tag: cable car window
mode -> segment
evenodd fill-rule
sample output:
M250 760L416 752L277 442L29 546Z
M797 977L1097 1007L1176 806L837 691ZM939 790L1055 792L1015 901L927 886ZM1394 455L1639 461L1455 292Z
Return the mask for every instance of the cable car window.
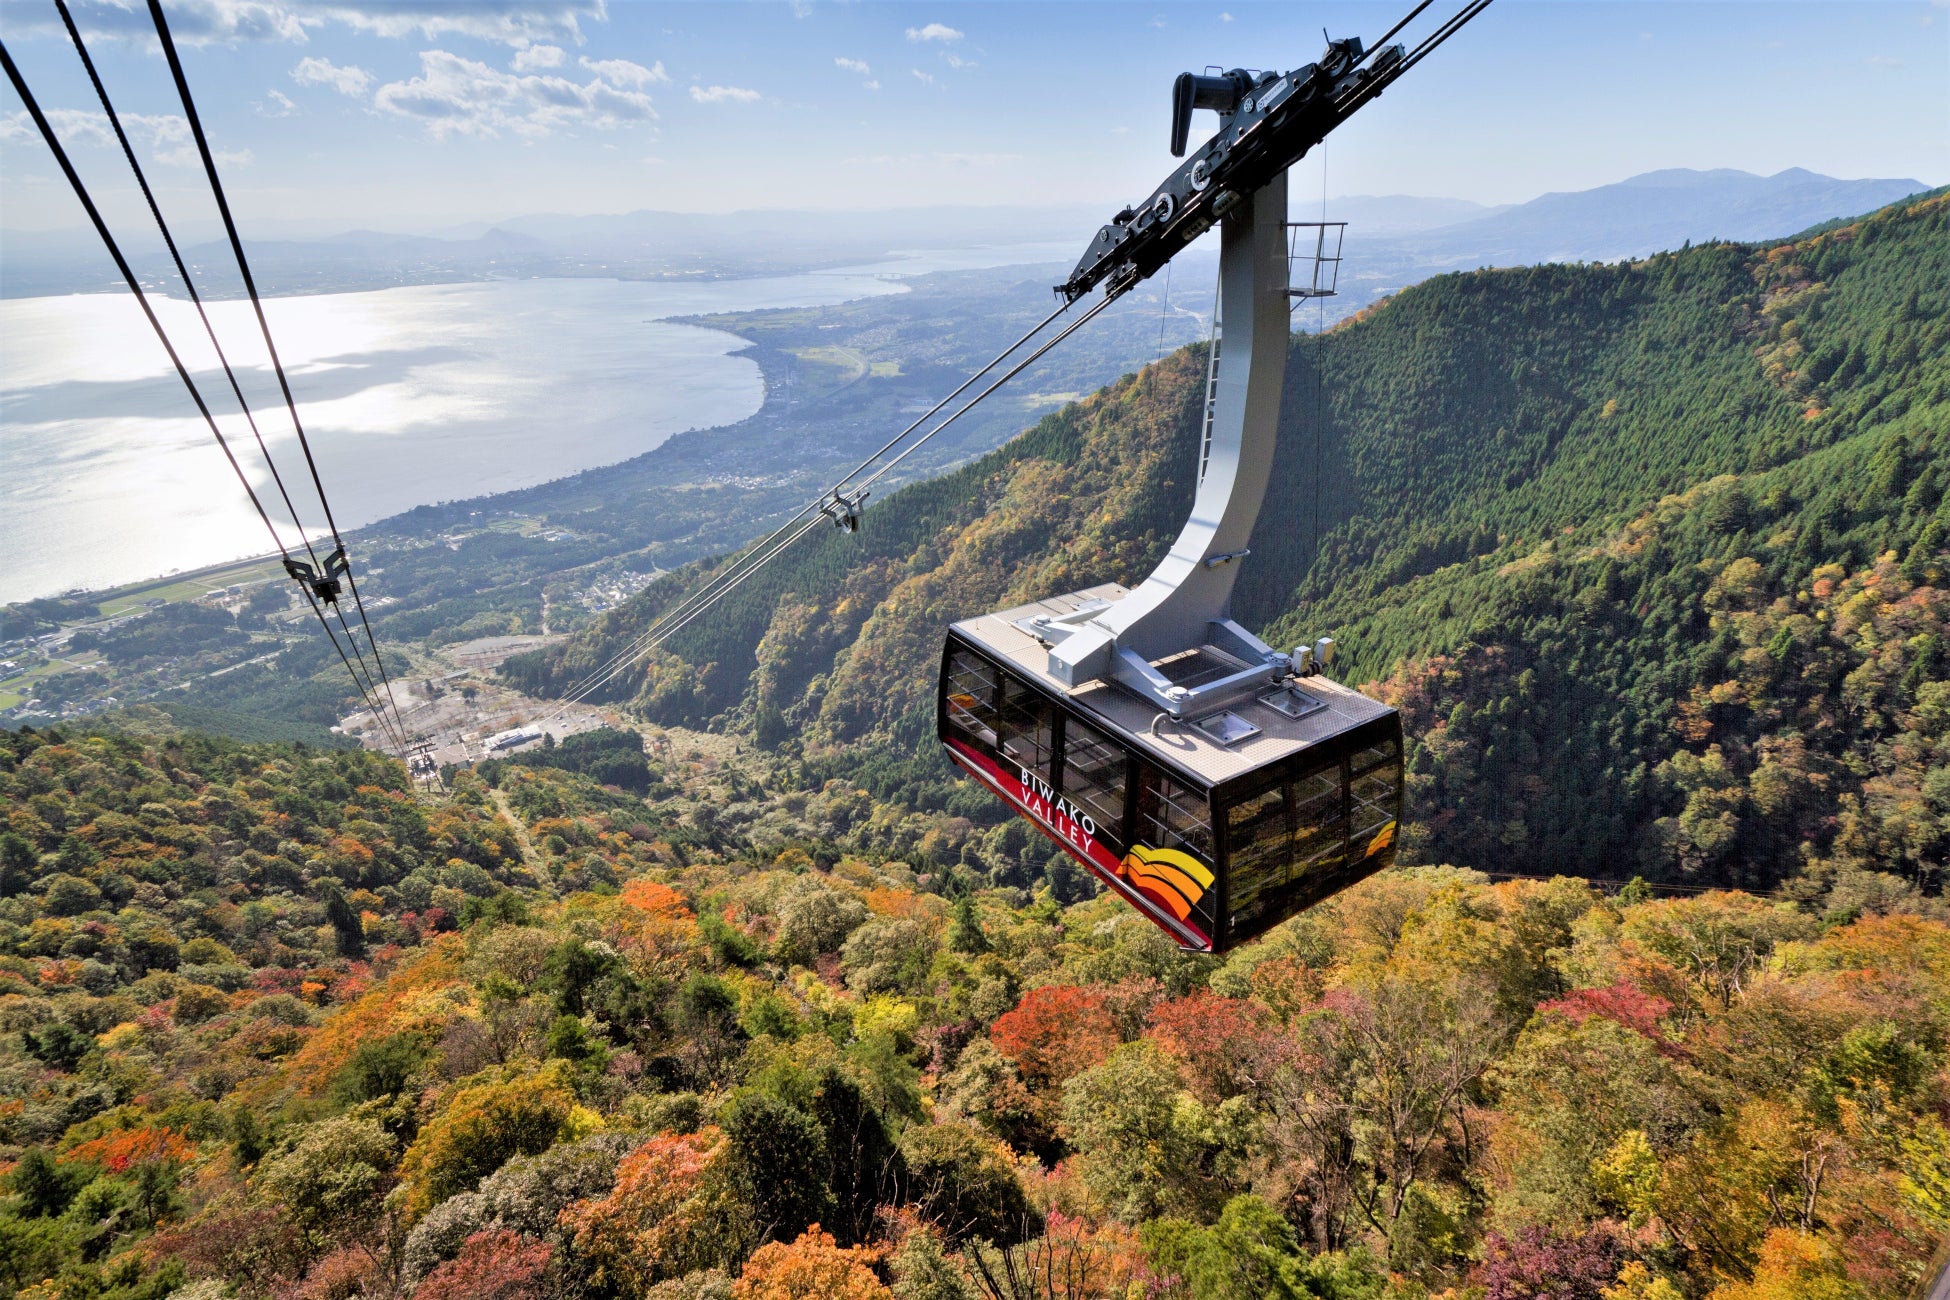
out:
M1364 855L1386 847L1386 843L1376 844L1376 840L1397 818L1400 802L1400 771L1395 740L1391 738L1355 754L1350 764L1353 775L1350 789L1351 823L1349 837L1352 851Z
M1080 719L1072 715L1065 720L1064 762L1061 789L1064 796L1091 818L1097 828L1096 838L1120 848L1124 845L1123 825L1128 762L1125 749Z
M1345 862L1346 822L1343 815L1342 765L1337 761L1298 778L1293 785L1294 828L1291 879L1300 880L1339 868Z
M995 667L979 656L965 651L956 651L950 658L946 691L948 723L986 746L993 747L997 744L997 717L996 702L998 675Z
M1191 853L1208 863L1214 858L1209 803L1203 794L1157 772L1145 770L1141 774L1136 840L1151 847L1177 849Z
M1047 697L1018 680L1004 674L1001 684L1002 698L1000 713L1001 750L1005 759L1039 774L1047 781L1052 779L1051 762L1053 757L1055 708Z
M1353 755L1350 761L1351 772L1358 777L1382 766L1393 767L1397 759L1397 747L1393 738L1388 738Z
M1279 785L1247 797L1227 808L1227 845L1229 894L1232 923L1235 929L1251 922L1275 903L1287 879L1291 835L1288 823L1286 791Z
M1209 936L1217 932L1214 917L1219 895L1209 801L1202 792L1186 786L1141 763L1137 769L1137 817L1121 875L1171 913Z

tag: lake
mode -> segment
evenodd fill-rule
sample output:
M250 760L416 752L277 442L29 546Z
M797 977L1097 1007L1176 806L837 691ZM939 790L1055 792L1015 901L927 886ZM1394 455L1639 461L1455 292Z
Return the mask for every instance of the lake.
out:
M869 266L781 277L700 282L648 282L572 279L466 283L270 299L265 308L341 530L422 505L520 488L639 456L680 432L737 422L758 411L763 378L734 335L669 322L669 317L823 305L904 291L902 275L1045 260L1044 248L924 252ZM119 585L270 551L269 538L130 295L100 294L0 300L0 602ZM213 320L301 517L316 530L318 506L247 301L211 303ZM150 298L274 519L289 522L190 303Z

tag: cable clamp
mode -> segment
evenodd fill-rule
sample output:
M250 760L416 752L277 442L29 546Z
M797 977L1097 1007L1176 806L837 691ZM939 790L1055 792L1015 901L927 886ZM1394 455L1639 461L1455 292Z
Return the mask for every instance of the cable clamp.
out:
M847 493L835 488L830 499L821 505L820 511L844 532L851 534L858 531L861 523L864 501L870 494L870 490L863 487L851 493Z
M349 563L342 545L331 553L323 563L322 573L314 569L310 564L287 556L283 562L289 576L305 585L316 599L328 604L336 604L343 590L342 579L349 574Z

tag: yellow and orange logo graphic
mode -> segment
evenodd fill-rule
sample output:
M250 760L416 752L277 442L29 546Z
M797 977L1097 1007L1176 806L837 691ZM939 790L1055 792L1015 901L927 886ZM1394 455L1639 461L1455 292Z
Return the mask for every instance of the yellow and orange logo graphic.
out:
M1133 847L1120 864L1119 873L1183 921L1189 918L1194 906L1215 881L1212 872L1194 857L1179 850L1150 848L1140 845Z
M1380 852L1391 845L1397 828L1397 823L1391 819L1372 839L1365 850L1363 856L1370 856Z

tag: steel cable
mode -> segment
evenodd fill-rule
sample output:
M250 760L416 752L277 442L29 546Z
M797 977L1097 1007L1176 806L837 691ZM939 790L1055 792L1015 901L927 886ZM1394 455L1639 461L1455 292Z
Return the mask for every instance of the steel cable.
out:
M605 681L615 674L609 670L640 653L636 647L645 645L662 627L684 616L693 605L710 597L716 587L737 581L742 568L800 521L836 498L853 479L923 424L1065 312L1072 304L1065 302L976 371L961 384L843 476L840 480L804 505L773 532L746 549L696 591L657 618L634 643L596 667L569 691L573 696L593 677L601 673ZM801 536L803 532L794 535L787 544Z
M217 421L149 301L146 294L90 194L3 41L0 41L0 64L36 126L162 346L281 556L289 557L289 553ZM314 607L320 622L346 666L354 684L375 716L379 716L378 706L350 664L322 614Z
M1414 66L1487 8L1492 0L1472 0L1424 39L1404 57L1377 76L1359 86L1335 106L1335 110L1344 118L1375 98ZM1406 18L1390 32L1391 36L1408 22ZM1409 19L1421 12L1424 5L1411 12Z
M344 546L286 375L233 217L179 57L160 0L149 0L149 10L180 98L244 284L263 337L302 452L335 546L343 552ZM344 575L382 681L387 702L392 708L395 730L404 733L396 698L354 574L347 566ZM364 662L355 638L354 653ZM337 613L343 626L343 611Z
M771 550L740 573L680 616L665 617L640 637L626 651L612 658L600 677L571 693L548 720L553 720L642 657L668 641L818 525L821 518L814 517L790 536L771 545ZM1024 358L964 405L867 478L860 480L859 486L869 486L891 472L900 463L1069 336L1098 315L1116 299L1108 295ZM993 361L955 391L962 392L994 366Z
M196 312L282 500L315 569L324 570L251 409L160 207L65 0L55 0L56 7L144 198L154 222ZM357 639L340 613L337 618L363 669L362 694L380 689L358 648ZM306 594L343 660L345 655L308 589ZM394 742L404 747L404 735L395 718L392 729ZM348 660L346 666L358 684L362 675ZM273 532L282 557L289 558L289 552Z

